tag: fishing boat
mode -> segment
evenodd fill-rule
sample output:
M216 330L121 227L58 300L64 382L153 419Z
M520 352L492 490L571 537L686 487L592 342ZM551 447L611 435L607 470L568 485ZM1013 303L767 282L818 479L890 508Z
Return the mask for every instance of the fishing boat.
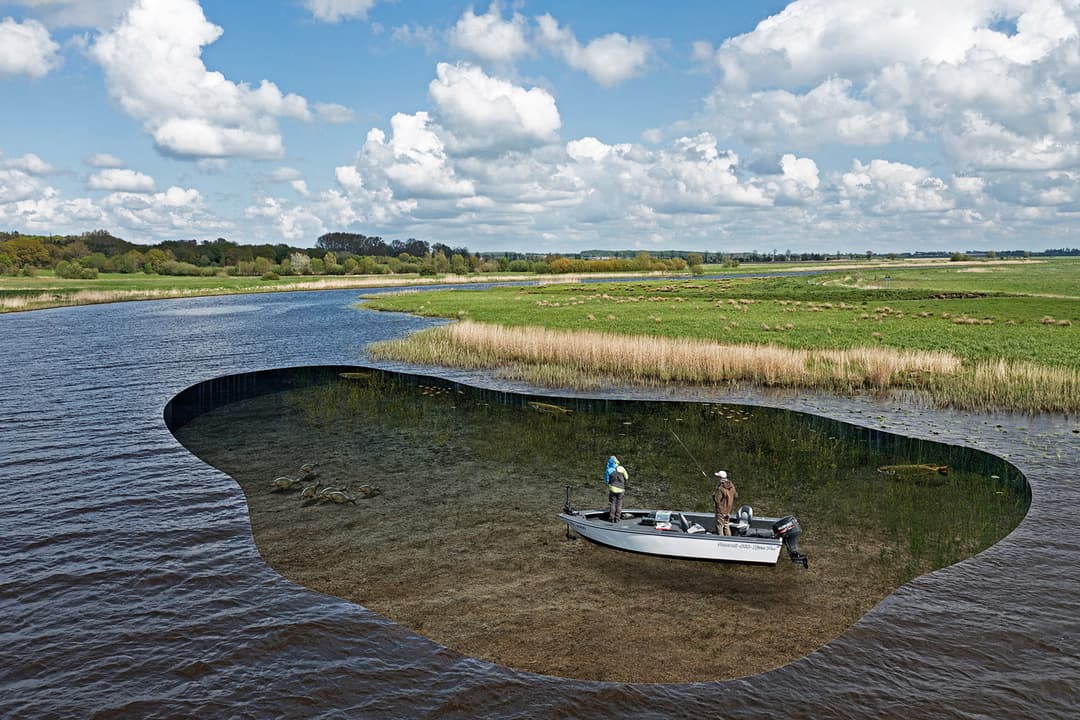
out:
M796 519L790 515L779 518L755 517L751 506L743 505L729 520L731 536L717 535L715 516L711 513L706 513L649 509L624 509L616 523L610 520L608 510L576 510L571 505L568 487L566 503L559 516L577 535L597 544L623 551L673 558L776 566L782 549L786 549L790 560L795 564L808 567L808 558L799 552L797 542L802 529Z

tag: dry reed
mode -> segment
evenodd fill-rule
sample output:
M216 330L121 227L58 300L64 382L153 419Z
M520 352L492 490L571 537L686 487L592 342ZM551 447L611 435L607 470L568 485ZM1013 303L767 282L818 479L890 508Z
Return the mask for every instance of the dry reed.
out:
M386 276L354 276L327 278L308 281L269 282L263 285L239 287L220 286L216 287L96 290L79 290L71 293L60 290L36 292L14 293L0 296L0 312L6 312L129 301L235 294L324 290L427 285L460 284L483 282L517 282L535 280L536 276L514 275L485 276L482 280L474 277L452 275L439 278L396 277ZM578 282L581 277L567 275L565 282Z
M603 382L642 384L750 385L802 388L838 392L865 390L877 392L904 389L922 391L940 405L967 408L1000 408L1037 412L1041 411L1068 412L1080 409L1080 374L1075 370L1004 361L967 366L951 353L897 349L881 346L831 350L804 350L768 345L728 344L694 339L620 335L594 331L572 331L530 327L512 327L464 321L369 347L374 358L457 367L495 368L499 374L549 386L593 387Z
M884 388L891 386L908 386L910 377L927 373L951 375L960 369L960 359L947 353L897 350L886 348L858 348L847 350L799 350L770 345L728 344L693 339L619 335L605 332L556 330L534 327L515 328L472 322L461 322L374 346L372 351L381 357L458 366L500 367L511 363L532 366L550 365L595 376L600 375L636 382L667 381L708 384L746 381L766 385L796 385L806 387Z

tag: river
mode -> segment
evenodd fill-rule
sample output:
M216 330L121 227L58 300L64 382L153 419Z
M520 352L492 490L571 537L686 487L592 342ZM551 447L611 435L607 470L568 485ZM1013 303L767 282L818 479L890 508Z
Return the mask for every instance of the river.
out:
M760 397L745 393L712 394L705 399L764 404L808 412L902 434L988 450L1016 465L1032 485L1032 507L1021 525L1002 541L973 558L916 579L889 596L841 636L805 658L770 672L736 680L674 685L583 682L514 671L460 655L354 604L291 584L265 565L254 546L243 493L232 479L189 454L170 434L161 415L170 398L195 383L226 375L282 367L365 363L365 344L427 327L433 320L354 310L356 290L139 302L0 315L4 385L0 398L0 481L7 493L0 517L0 717L69 717L664 718L705 714L736 718L776 715L792 718L940 717L953 718L1072 718L1080 702L1080 541L1073 515L1080 512L1080 419L1066 417L929 411L873 398L831 399L797 392ZM516 385L461 371L440 371L438 375L480 386L515 389ZM666 392L620 390L606 397L670 399ZM764 644L783 644L784 638L762 638Z

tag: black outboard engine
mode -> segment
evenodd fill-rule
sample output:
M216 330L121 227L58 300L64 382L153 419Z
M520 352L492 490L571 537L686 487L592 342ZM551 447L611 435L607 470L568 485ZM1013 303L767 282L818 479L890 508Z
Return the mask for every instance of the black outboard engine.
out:
M794 516L788 515L776 521L772 527L774 536L781 538L792 562L796 564L801 564L804 568L808 568L808 558L799 552L797 544L798 538L801 534L801 527Z
M566 497L563 512L568 515L577 515L578 513L573 507L571 503L570 495L571 487L567 485L566 490Z

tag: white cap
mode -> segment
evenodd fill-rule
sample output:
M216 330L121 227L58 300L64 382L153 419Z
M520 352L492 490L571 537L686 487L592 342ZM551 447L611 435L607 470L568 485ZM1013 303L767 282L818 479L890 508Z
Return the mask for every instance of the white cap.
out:
M713 474L722 479L726 479L727 475L726 471L722 470L719 471Z

